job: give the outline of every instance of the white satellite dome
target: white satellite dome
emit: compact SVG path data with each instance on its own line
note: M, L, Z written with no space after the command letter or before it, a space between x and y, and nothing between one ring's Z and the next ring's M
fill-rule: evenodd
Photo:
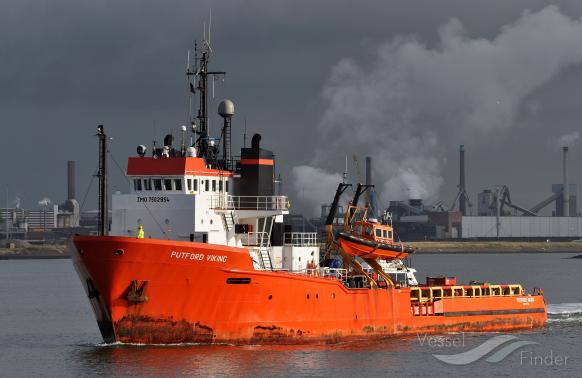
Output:
M218 110L219 115L220 115L225 118L227 117L231 117L235 114L234 103L230 100L226 99L222 101L221 101L219 105Z

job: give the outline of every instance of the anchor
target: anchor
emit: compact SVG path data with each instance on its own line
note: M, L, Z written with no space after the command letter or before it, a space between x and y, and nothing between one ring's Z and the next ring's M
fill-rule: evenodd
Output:
M148 301L148 297L145 294L148 285L148 281L144 281L138 286L138 280L131 281L129 290L127 294L126 298L129 302L136 303L143 303Z

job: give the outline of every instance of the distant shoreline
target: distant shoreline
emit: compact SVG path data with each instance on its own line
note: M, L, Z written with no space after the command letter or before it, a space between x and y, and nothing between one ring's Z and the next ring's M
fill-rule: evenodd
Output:
M29 247L12 249L6 248L0 248L0 260L14 260L37 259L67 259L71 258L71 255L67 249L66 245L40 245L38 246L34 245Z
M417 254L467 253L471 254L474 253L582 253L582 242L537 242L505 241L429 241L425 242L411 242L410 244L417 248Z

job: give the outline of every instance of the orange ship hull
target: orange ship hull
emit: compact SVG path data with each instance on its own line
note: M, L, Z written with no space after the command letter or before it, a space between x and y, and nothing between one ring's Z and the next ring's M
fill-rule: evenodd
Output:
M340 340L424 333L437 333L457 331L501 331L544 326L547 315L543 295L443 299L429 305L411 302L410 288L349 289L336 279L287 273L255 270L248 252L244 249L210 244L118 237L75 236L70 242L75 266L94 309L102 336L106 342L151 343L283 343L336 342Z

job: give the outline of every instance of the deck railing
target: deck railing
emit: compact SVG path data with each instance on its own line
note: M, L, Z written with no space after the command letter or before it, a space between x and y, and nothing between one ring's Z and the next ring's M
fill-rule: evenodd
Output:
M347 277L347 269L336 268L322 267L311 269L307 269L294 273L305 274L311 276L315 276L329 278L335 278L341 281L345 281Z
M270 246L269 233L265 232L250 232L245 234L241 234L241 243L245 246L249 246L266 247Z
M289 209L288 196L245 196L217 195L212 197L211 198L211 207L215 209L240 210L285 210Z
M317 237L317 233L313 232L293 232L289 233L284 233L284 245L293 246L318 246Z

